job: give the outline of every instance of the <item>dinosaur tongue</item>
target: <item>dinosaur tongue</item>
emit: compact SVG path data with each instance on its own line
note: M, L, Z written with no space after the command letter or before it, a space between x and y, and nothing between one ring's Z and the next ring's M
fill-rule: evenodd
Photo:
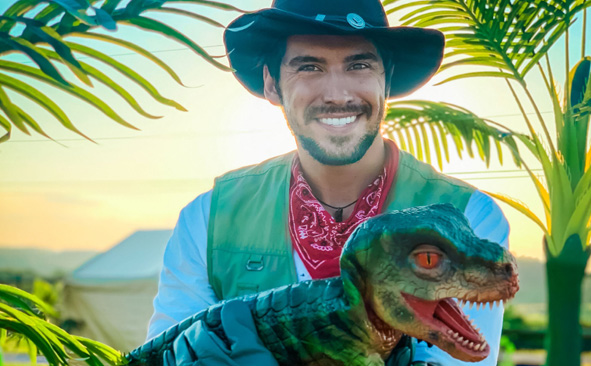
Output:
M438 302L433 315L434 318L439 320L447 325L452 330L459 333L464 338L473 341L478 342L480 337L478 333L474 329L471 324L467 321L464 315L460 309L452 299L447 298Z
M433 301L424 300L406 293L401 293L407 302L415 311L418 315L428 319L436 319L444 324L453 332L470 341L476 342L480 342L480 336L470 323L466 319L463 313L453 299L447 298L441 300Z

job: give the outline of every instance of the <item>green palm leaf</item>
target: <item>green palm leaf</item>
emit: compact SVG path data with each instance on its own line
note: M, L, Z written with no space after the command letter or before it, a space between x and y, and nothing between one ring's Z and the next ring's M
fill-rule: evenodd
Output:
M482 66L485 70L493 68L496 73L500 66L504 71L500 77L512 77L522 82L525 76L567 30L576 14L591 5L590 1L571 1L563 2L536 0L508 1L485 1L469 0L447 1L414 1L388 0L384 2L388 13L404 11L408 12L401 18L403 25L414 26L426 26L438 28L444 32L446 36L448 49L453 52L453 57L446 57L443 70L461 65L470 64ZM479 58L478 53L490 55L494 58L487 62ZM448 78L444 82L456 79Z
M0 328L2 337L6 336L6 330L13 334L19 334L24 336L34 345L29 348L31 358L35 359L37 349L45 356L50 365L68 365L74 354L77 359L85 361L88 365L95 366L103 365L101 358L112 365L120 365L125 363L123 355L119 352L101 343L84 338L71 335L55 325L44 319L46 315L56 315L55 310L35 296L12 286L0 285Z
M384 125L384 133L389 137L398 142L401 148L413 154L417 151L417 158L430 162L432 151L436 158L439 168L442 169L444 152L446 161L450 161L446 136L451 136L459 155L465 150L470 156L475 156L471 146L476 146L480 158L489 164L492 150L491 139L497 148L499 158L502 163L502 151L495 142L502 143L509 147L516 164L521 165L521 160L514 138L517 134L497 124L502 130L493 126L485 120L478 117L471 112L455 105L423 101L409 100L411 101L389 102Z
M129 106L146 118L157 118L144 110L133 95L100 70L80 61L79 55L89 56L113 68L132 81L138 84L160 103L183 111L187 110L176 102L161 95L147 78L98 50L100 46L90 47L65 40L71 36L90 38L124 47L156 64L178 83L183 85L179 76L165 63L140 45L117 37L90 32L96 28L101 27L108 30L116 30L118 25L131 26L176 40L217 68L226 71L232 70L209 54L196 42L169 25L158 20L142 16L145 12L151 10L154 17L161 13L171 14L217 27L224 27L218 21L192 11L166 6L172 3L196 4L223 10L244 13L240 8L221 2L206 0L133 0L126 3L120 0L46 0L42 2L35 0L16 0L0 17L0 57L12 53L20 53L32 60L36 67L28 66L21 62L22 67L5 63L0 68L0 97L2 101L0 126L7 132L0 137L0 142L9 140L13 126L29 135L29 127L34 131L48 138L40 124L30 115L23 112L24 108L18 108L3 89L9 88L23 94L41 105L58 119L62 125L85 138L89 138L76 128L65 112L44 97L45 91L29 89L3 72L14 72L41 80L51 88L57 88L66 91L78 99L96 108L118 123L130 128L135 128L120 117L119 113L88 90L76 85L76 80L67 80L58 70L57 64L66 65L78 80L90 88L93 80L107 86L125 100ZM19 24L25 27L19 36L10 32Z

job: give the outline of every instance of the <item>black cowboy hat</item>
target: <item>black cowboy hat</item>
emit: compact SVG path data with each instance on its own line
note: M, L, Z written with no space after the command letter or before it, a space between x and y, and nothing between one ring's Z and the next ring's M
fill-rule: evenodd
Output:
M279 41L296 34L318 34L361 35L373 40L379 50L387 70L390 74L386 75L388 98L398 97L411 93L429 80L440 66L444 47L444 35L436 30L411 27L390 27L384 10L379 0L274 0L272 7L238 17L224 31L224 40L231 66L235 69L235 76L250 92L259 97L264 97L263 76L264 56L270 53L277 46Z

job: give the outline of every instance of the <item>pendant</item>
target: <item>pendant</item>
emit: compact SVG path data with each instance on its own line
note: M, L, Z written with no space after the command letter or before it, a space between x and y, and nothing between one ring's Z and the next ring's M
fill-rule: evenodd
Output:
M340 208L335 212L335 214L334 218L336 222L342 222L343 216L343 210L344 209Z

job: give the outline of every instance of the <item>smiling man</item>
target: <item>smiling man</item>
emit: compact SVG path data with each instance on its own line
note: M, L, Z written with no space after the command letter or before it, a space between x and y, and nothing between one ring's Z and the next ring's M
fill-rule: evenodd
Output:
M271 8L240 16L228 26L224 36L229 58L238 80L253 94L281 107L297 144L297 151L219 176L212 190L201 195L184 208L167 248L148 339L189 316L218 301L299 281L339 276L339 259L344 243L355 228L368 218L383 212L436 203L450 203L465 213L476 235L507 246L508 224L499 208L490 198L468 184L443 175L398 149L394 143L379 134L387 100L409 94L429 80L441 64L444 42L441 32L418 28L390 27L379 0L276 0ZM257 340L255 329L242 330L236 337L240 351L223 349L217 341L194 347L191 354L200 349L209 356L197 355L201 359L215 360L198 364L273 365L273 360ZM502 306L489 309L463 309L478 325L491 346L491 354L477 365L496 365L502 322ZM407 354L408 342L399 347L388 361L390 365L465 365L435 347L430 348L424 343L417 344L412 360L397 355ZM240 324L249 313L226 314L225 325ZM186 342L195 343L208 331L192 329L199 335Z

